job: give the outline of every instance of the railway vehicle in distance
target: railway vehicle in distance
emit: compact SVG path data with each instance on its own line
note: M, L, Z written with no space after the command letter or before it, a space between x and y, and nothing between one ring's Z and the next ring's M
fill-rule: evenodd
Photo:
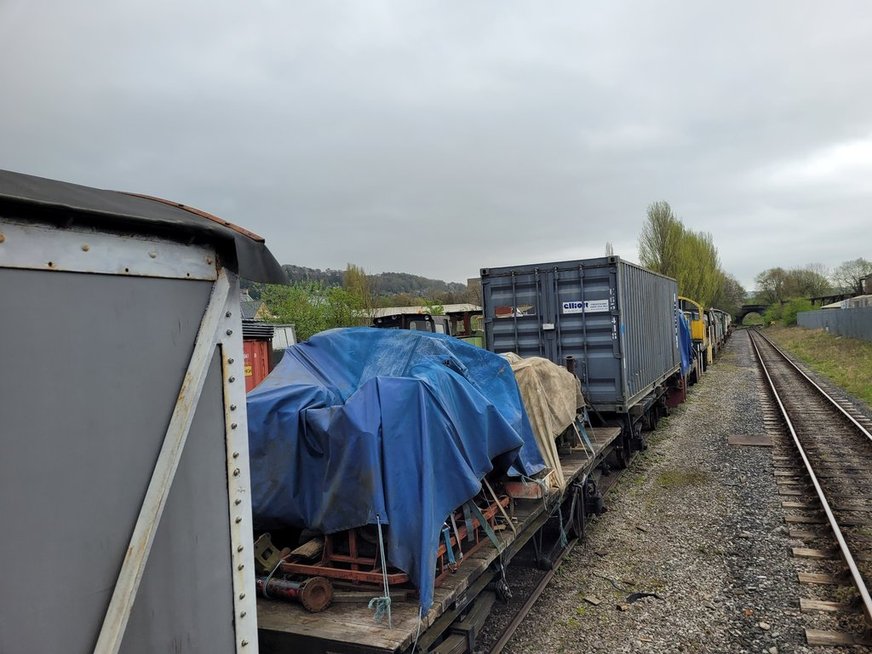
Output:
M730 314L722 310L713 307L706 310L706 314L708 322L708 339L712 349L713 358L718 356L721 350L724 346L729 335L732 321Z
M691 373L694 381L698 380L702 373L707 369L708 365L712 360L711 345L709 338L708 318L701 304L687 297L678 296L679 309L684 313L690 325L692 339L696 353L696 371Z

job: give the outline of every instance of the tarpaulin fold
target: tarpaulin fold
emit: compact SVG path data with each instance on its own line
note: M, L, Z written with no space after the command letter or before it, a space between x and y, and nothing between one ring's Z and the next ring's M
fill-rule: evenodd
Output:
M509 361L516 378L526 411L531 423L540 451L546 463L553 471L549 478L554 486L561 489L566 487L555 439L574 423L579 409L584 408L585 402L581 391L579 379L565 368L542 357L529 357L523 358L513 353L507 353L502 355Z
M387 526L387 555L390 564L405 571L419 589L422 608L426 612L432 603L435 559L441 527L451 511L480 492L482 478L495 467L531 476L544 468L511 368L504 358L447 336L413 331L355 328L326 331L288 349L275 370L247 396L253 508L256 529L297 526L331 533L380 521Z
M678 326L680 359L681 357L680 365L681 375L686 376L690 369L695 355L690 326L686 317L681 311L676 311Z

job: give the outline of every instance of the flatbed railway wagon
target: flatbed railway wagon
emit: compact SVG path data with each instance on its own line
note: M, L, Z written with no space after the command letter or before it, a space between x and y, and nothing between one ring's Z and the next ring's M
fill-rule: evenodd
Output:
M522 356L542 356L560 365L574 359L586 399L596 419L603 424L620 426L623 432L615 450L620 463L626 463L633 448L643 447L642 427L652 428L665 408L665 395L671 384L676 384L680 366L677 318L677 284L674 280L613 256L598 258L481 269L486 348L497 353L514 352Z
M549 564L571 530L580 535L587 506L588 478L602 462L610 443L622 430L609 426L587 431L587 443L574 430L580 398L577 379L551 362L513 362L446 335L415 331L356 328L326 332L288 350L282 362L248 399L256 541L282 555L262 561L258 579L258 617L261 651L285 654L320 652L424 653L473 652L477 636L498 594L506 592L504 570L524 546L532 541L529 559L540 566ZM548 414L547 426L540 411L536 436L524 406L545 384L558 403ZM576 433L575 445L557 446L566 432ZM290 583L295 596L278 594ZM276 575L284 575L272 593ZM543 449L553 453L545 464Z
M53 654L182 652L230 654L257 651L257 642L244 371L238 276L268 282L286 281L285 275L260 238L215 217L175 203L0 171L0 468L0 512L4 522L0 553L4 562L0 595L0 652Z

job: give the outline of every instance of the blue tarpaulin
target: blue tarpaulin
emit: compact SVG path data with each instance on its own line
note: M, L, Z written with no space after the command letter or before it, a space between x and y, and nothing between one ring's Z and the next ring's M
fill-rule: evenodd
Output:
M690 326L685 315L680 310L676 312L678 321L679 333L679 347L681 358L681 372L682 376L686 376L690 370L695 354L691 334Z
M436 552L442 525L451 511L480 492L480 480L495 467L532 476L544 468L510 365L502 357L447 336L413 331L357 328L330 330L289 348L277 368L247 396L254 521L258 529L296 526L331 533L382 521L387 527L387 556L390 564L406 572L419 589L422 608L428 610L432 602Z

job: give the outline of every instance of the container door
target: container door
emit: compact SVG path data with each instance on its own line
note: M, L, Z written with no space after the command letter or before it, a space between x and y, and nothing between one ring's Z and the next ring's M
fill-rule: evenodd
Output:
M550 315L543 292L546 285L544 272L536 269L529 268L518 272L490 277L486 280L488 312L486 326L489 348L496 353L514 352L523 357L536 356L549 357L543 322L548 323Z
M564 265L554 271L551 283L555 342L552 361L562 364L567 356L574 356L578 362L577 374L582 379L584 393L592 403L603 407L617 403L622 395L621 342L619 336L619 309L617 293L617 267L612 263L605 259L586 264L582 262Z

